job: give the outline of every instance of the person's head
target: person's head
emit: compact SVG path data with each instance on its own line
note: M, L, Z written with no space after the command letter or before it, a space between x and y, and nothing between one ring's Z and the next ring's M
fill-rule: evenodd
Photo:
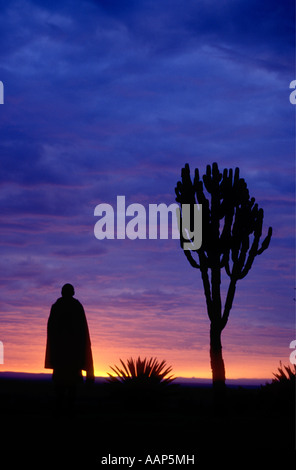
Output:
M61 291L62 297L73 297L75 293L74 288L71 284L68 283L63 286Z

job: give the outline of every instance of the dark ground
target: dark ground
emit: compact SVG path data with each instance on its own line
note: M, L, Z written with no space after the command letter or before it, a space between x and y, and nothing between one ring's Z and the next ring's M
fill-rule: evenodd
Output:
M43 380L0 378L1 453L3 457L7 454L13 460L19 454L31 453L31 458L38 451L47 456L57 452L65 458L82 455L92 459L99 466L102 456L115 455L120 456L158 454L194 454L196 463L203 455L208 459L215 455L233 455L248 456L253 452L257 451L266 456L285 456L295 451L295 396L291 393L273 390L269 387L258 388L228 388L223 409L215 407L211 387L204 387L179 385L168 393L130 392L125 393L120 389L100 383L94 384L92 388L87 388L86 384L81 385L74 409L60 413L56 409L52 380Z

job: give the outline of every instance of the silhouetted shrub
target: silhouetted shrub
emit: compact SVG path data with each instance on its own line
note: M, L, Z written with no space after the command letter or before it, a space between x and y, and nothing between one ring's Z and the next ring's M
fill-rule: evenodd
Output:
M110 383L117 383L136 388L162 386L171 384L176 379L170 374L172 370L172 366L167 366L166 361L159 362L156 358L151 357L148 361L147 357L142 360L139 356L137 360L131 358L126 361L126 365L120 358L121 367L116 366L110 367L116 375L108 373L109 377L107 380Z
M110 367L116 375L108 373L109 377L106 380L106 385L109 389L109 395L112 399L114 404L120 407L123 406L127 409L139 412L162 410L166 407L170 405L170 400L178 385L171 383L176 379L171 375L172 367L166 365L166 361L159 362L156 358L142 359L139 356L137 360L130 358L125 363L120 359L121 366Z
M283 366L281 362L280 360L280 365L278 368L278 372L273 374L275 378L272 381L273 384L278 384L285 387L285 386L289 386L295 387L296 370L296 366L295 364L293 368L291 365L285 366Z
M280 362L280 366L278 368L276 373L273 373L274 377L271 383L267 383L266 385L261 388L262 396L265 401L267 400L266 404L271 400L273 406L280 406L281 412L284 408L291 409L291 404L295 407L295 395L296 373L296 365L292 366L291 365L285 366Z

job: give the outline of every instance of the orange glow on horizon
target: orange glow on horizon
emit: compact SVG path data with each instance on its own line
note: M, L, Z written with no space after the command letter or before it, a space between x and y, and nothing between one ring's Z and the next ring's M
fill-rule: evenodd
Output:
M195 327L195 323L187 325L184 331L179 327L174 329L167 329L166 319L154 317L152 330L150 319L142 318L137 319L137 323L128 319L120 319L120 323L115 325L107 317L87 309L91 312L87 315L90 331L96 377L107 377L111 371L110 366L119 365L121 359L125 361L131 357L156 357L160 361L165 360L168 366L172 366L172 373L175 377L211 379L209 348L208 323L200 321L198 335L192 334L191 344L186 342ZM281 361L286 366L289 362L289 342L286 351L283 347L277 351L272 340L263 344L255 338L254 330L241 332L233 322L223 338L223 354L226 371L226 379L272 379ZM4 346L4 364L0 364L0 373L6 371L14 372L45 373L49 374L53 371L44 368L46 339L47 309L41 316L38 308L31 308L29 314L27 311L10 314L10 318L23 318L22 322L11 323L5 330L5 324L0 338ZM277 336L279 331L277 327Z
M143 354L133 350L129 355L123 350L112 351L107 349L98 353L93 349L95 372L95 377L108 377L108 372L113 373L109 366L120 365L120 358L124 361L131 357L135 358L139 357L156 357L160 360L166 360L168 366L172 366L172 373L174 377L211 379L210 361L207 352L197 359L197 353L192 351L185 364L183 354L178 351L160 351L157 353L151 351L147 351ZM255 356L252 358L244 356L228 357L228 355L224 354L225 365L226 369L226 379L271 379L279 364L279 359L274 357L264 358ZM13 372L40 373L51 374L52 370L43 368L44 347L40 347L38 351L30 351L24 356L12 362L7 353L4 364L0 365L0 372ZM282 363L286 364L289 362L282 357Z

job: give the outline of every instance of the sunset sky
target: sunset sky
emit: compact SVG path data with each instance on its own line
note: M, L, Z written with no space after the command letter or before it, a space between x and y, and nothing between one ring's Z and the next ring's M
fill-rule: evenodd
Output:
M295 77L294 6L291 0L224 0L189 0L7 1L0 6L0 79L4 85L4 104L0 106L1 283L0 338L4 346L4 364L0 365L0 371L43 372L47 321L51 304L59 297L62 285L68 281L74 285L77 297L84 305L90 329L96 375L106 375L112 365L131 356L155 356L168 362L177 376L210 377L209 348L209 324L200 273L189 265L177 240L97 240L94 235L95 205L106 202L116 208L116 196L125 195L127 204L175 203L175 186L186 162L204 174L207 164L218 163L220 169L238 167L252 195L264 210L264 236L269 226L273 226L273 235L269 249L256 259L248 276L238 283L233 308L222 338L227 378L270 378L281 362L289 364L289 343L295 339L294 263L295 190L295 107L289 101L289 84Z

